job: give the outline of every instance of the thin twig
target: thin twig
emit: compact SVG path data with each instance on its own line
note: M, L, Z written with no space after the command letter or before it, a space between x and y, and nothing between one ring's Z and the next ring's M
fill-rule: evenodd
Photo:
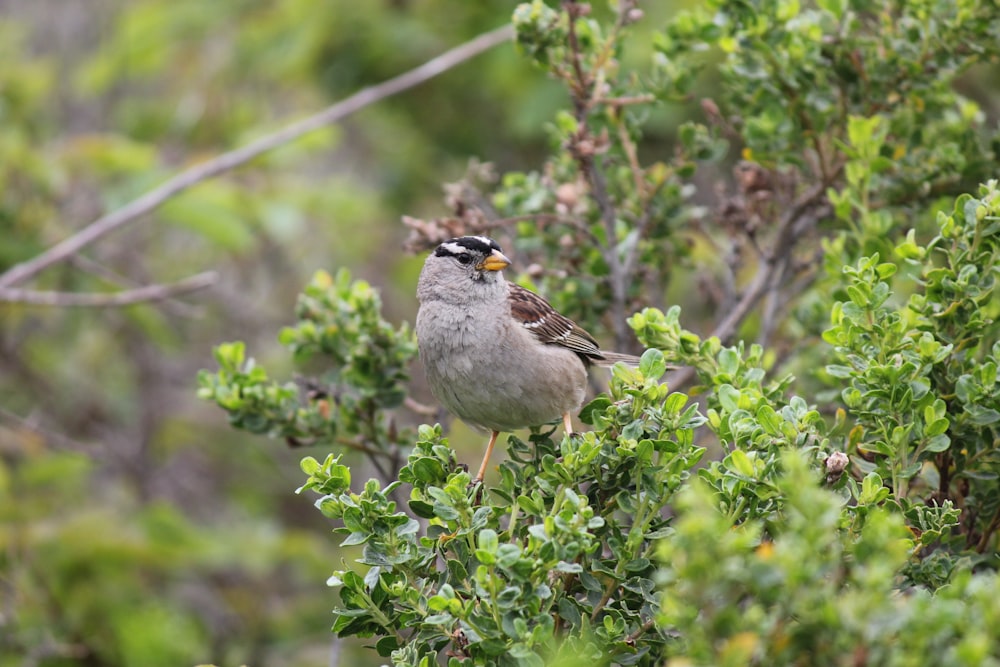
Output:
M606 98L602 100L606 105L614 107L621 107L625 106L651 103L656 101L656 97L651 94L646 94L644 95L627 96L612 98Z
M179 295L207 288L216 282L218 275L216 271L207 271L173 283L148 285L140 288L104 293L80 293L36 290L15 288L0 288L0 303L20 303L40 306L63 307L92 307L97 308L118 307L142 303L161 301Z
M653 220L651 202L663 187L666 182L665 178L650 192L644 194L642 204L643 212L635 226L635 242L628 247L623 265L623 272L627 282L632 282L634 274L637 269L637 264L641 242L645 237L649 226Z
M433 417L437 415L439 411L437 407L420 403L411 397L407 396L404 400L403 404L405 408L418 415L428 417Z
M829 213L829 204L822 206L820 211L810 213L810 209L819 206L829 186L828 182L820 182L807 190L797 199L781 218L773 247L761 263L752 281L744 291L740 299L730 312L715 328L710 335L719 338L724 344L735 334L739 326L768 291L778 273L785 270L787 259L798 239L816 224L821 217ZM680 386L688 382L695 374L694 367L684 367L668 375L666 381L672 386ZM830 178L836 178L842 170L839 166Z
M177 194L203 181L234 169L267 152L284 145L306 134L335 123L367 106L420 84L483 52L511 39L514 30L509 24L483 34L397 77L365 89L334 105L241 147L186 169L164 183L121 208L97 219L76 233L28 261L16 265L0 276L0 288L9 287L24 281L52 265L68 258L84 247L152 211Z
M617 580L611 579L606 586L601 599L594 607L590 617L591 623L595 621L610 599L613 593L618 590Z
M989 545L994 535L999 528L1000 530L1000 508L998 508L989 524L983 532L979 541L975 548L978 553L984 553Z
M655 626L655 619L650 618L646 621L625 639L626 643L633 643L643 634Z
M823 197L828 186L824 181L804 192L781 219L775 243L761 267L735 307L715 328L711 335L725 342L734 335L738 327L765 293L770 285L776 270L783 265L782 261L805 230L812 225L803 224L803 218L815 222L814 216L806 216L807 211Z
M639 198L644 203L648 203L648 198L646 192L646 185L642 169L639 163L636 147L629 136L625 121L619 117L616 125L620 143L627 158Z
M5 421L15 425L19 428L31 431L55 446L62 449L79 452L93 450L94 446L78 441L60 433L48 429L36 423L34 419L26 418L0 406L0 421Z
M785 284L785 279L789 263L789 257L787 256L780 258L777 264L771 272L771 280L766 292L765 303L760 321L760 330L757 343L763 346L767 346L773 333L777 327L777 313L782 302L781 293L782 288Z
M119 288L133 288L140 287L142 283L84 255L86 254L80 253L70 257L67 261L69 265L84 272L95 276ZM180 300L169 298L161 302L160 306L172 314L182 317L189 318L199 317L202 313L202 309L198 306L194 306Z

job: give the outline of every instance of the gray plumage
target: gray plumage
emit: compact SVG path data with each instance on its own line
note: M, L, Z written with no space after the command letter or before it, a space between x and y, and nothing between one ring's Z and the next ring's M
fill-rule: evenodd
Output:
M447 410L470 425L493 432L505 432L550 422L561 417L568 426L570 414L578 411L586 395L588 365L610 365L618 361L637 364L638 357L601 351L592 336L553 309L543 298L505 280L501 270L510 263L495 242L485 237L461 237L443 243L427 258L418 281L417 296L420 305L415 326L420 354L432 393Z

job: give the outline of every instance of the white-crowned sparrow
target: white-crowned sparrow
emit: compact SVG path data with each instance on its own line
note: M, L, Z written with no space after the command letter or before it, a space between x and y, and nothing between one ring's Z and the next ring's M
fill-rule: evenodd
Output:
M591 365L609 366L619 361L637 365L638 357L601 350L592 336L556 310L539 295L505 280L502 271L511 263L494 240L480 236L466 236L443 242L426 260L418 280L417 297L420 304L415 326L420 354L432 393L450 412L473 427L492 432L476 481L481 481L499 433L544 424L561 417L567 433L572 432L570 414L578 410L584 400L587 383L587 368Z

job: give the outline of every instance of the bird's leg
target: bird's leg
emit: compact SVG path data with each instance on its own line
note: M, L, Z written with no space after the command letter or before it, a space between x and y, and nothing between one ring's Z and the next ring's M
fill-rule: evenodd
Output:
M487 446L485 454L478 472L473 481L473 484L478 483L483 481L490 456L499 434L499 431L493 431Z
M562 415L563 424L565 433L567 436L571 436L575 435L572 425L571 414L567 412Z

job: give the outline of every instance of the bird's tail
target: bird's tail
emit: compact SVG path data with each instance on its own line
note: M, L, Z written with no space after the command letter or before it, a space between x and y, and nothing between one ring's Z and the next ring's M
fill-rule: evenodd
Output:
M609 367L616 363L621 362L630 366L638 366L640 361L638 356L627 354L600 350L600 357L592 357L592 361L596 366Z
M615 352L600 350L600 358L592 357L589 360L595 365L601 367L609 367L619 362L621 362L629 366L638 367L640 361L640 357L633 355ZM667 365L665 370L676 370L677 366Z

